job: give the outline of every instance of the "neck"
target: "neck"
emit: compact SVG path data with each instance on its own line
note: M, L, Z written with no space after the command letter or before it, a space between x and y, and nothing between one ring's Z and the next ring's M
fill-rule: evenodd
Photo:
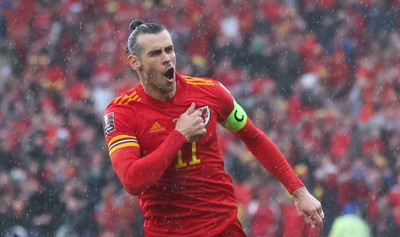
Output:
M149 84L141 82L142 87L143 87L146 94L155 99L162 101L164 101L172 99L175 95L177 90L177 86L176 83L172 83L174 84L168 89L159 88L151 84Z

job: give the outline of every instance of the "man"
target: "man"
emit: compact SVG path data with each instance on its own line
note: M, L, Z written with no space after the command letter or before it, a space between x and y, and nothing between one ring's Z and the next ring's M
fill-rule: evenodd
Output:
M260 162L267 169L283 184L292 196L299 213L307 223L321 230L323 226L323 212L319 201L310 194L293 171L277 147L259 130L255 127L242 108L221 84L211 79L182 76L175 71L176 57L170 33L162 25L134 20L130 25L132 32L128 39L128 62L131 68L137 72L140 82L136 87L123 94L110 103L104 114L104 130L112 165L124 188L132 195L138 195L145 220L144 228L146 236L246 236L237 217L237 203L235 199L231 177L225 172L223 160L220 155L216 129L218 122L241 139Z

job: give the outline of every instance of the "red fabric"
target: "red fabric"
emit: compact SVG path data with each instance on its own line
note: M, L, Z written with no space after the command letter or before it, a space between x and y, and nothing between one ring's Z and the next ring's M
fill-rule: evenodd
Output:
M68 86L66 94L67 94L69 98L70 98L74 101L80 100L80 99L84 98L86 92L88 92L84 83L80 82L75 82Z
M137 195L146 190L148 186L156 183L161 177L174 159L182 145L186 142L186 138L179 132L175 131L170 134L160 146L150 154L144 157L139 161L137 160L139 156L139 149L135 147L122 149L115 151L111 156L111 160L114 168L126 190L133 195ZM137 175L139 174L148 174L146 175ZM164 158L160 161L160 157Z
M44 110L49 110L54 114L59 112L57 107L54 102L51 98L47 96L43 96L41 99L41 109Z
M187 51L190 56L193 56L198 55L203 56L207 62L210 58L210 57L209 53L212 52L211 47L212 47L211 43L213 38L215 37L215 33L207 27L209 26L204 24L203 20L200 20L200 22L193 26L191 28L192 35L191 36L187 46Z
M316 37L314 34L310 34L305 37L305 38L298 48L299 54L303 57L302 66L304 72L313 72L321 76L322 77L324 77L326 73L326 65L328 65L327 58L325 54L323 54L322 50L323 50Z
M364 104L369 105L372 103L374 97L375 89L376 89L374 85L376 84L374 83L369 83L369 84L365 86L363 92L362 96L362 100Z
M362 148L363 154L369 154L377 152L382 152L384 147L383 141L380 139L376 139L372 140L369 140L365 142L362 144Z
M302 105L301 100L299 96L295 94L292 94L288 100L288 108L287 112L288 120L291 124L293 124L297 123L301 116L302 112Z
M112 63L112 72L115 74L121 74L126 70L127 64L127 55L125 51L126 47L125 44L119 44L115 52L115 57Z
M246 206L250 202L252 193L252 186L246 183L244 184L238 184L234 185L235 195L238 203L242 204Z
M94 216L95 219L99 226L99 227L103 232L108 231L113 231L117 229L117 226L118 222L114 220L119 217L118 213L115 212L113 204L113 198L110 192L109 194L108 194L103 194L102 200L103 206L101 210L97 210Z
M226 133L222 133L219 135L220 147L221 155L222 157L226 157L227 152L229 152L228 149L229 149L229 145L232 144L233 140L233 138L230 134Z
M52 83L56 83L59 81L64 81L65 79L65 71L62 67L58 66L56 66L48 69L46 73L46 78L43 79L46 80Z
M394 185L387 195L387 197L389 201L394 206L394 210L395 218L397 224L400 225L400 186L398 185Z
M339 49L336 49L334 54L331 59L331 61L327 67L328 71L327 85L330 86L337 86L344 85L349 78L350 74L350 71L347 64L345 55L343 51Z
M371 104L367 104L362 107L358 117L359 121L363 122L366 121L373 116L374 112L373 108L372 108Z
M253 216L251 220L251 236L259 236L278 237L278 218L271 205L271 198L269 194L269 191L267 187L262 187L258 192L258 200L259 206L257 212Z
M45 127L45 150L48 152L52 152L55 150L56 142L56 136L57 128L53 125L49 125Z
M48 88L55 90L60 90L64 88L65 87L66 81L65 73L63 68L59 66L54 66L56 67L51 67L47 69L43 69L42 74L41 72L40 82L43 87Z
M31 10L36 8L35 7L36 2L29 0L22 0L18 1L12 1L14 7L10 9L5 9L7 8L2 9L2 14L4 14L7 19L8 25L8 32L11 40L17 43L16 48L20 50L20 46L26 48L26 44L25 40L30 30L28 30L30 21L33 17L36 12Z
M336 133L331 137L330 146L330 152L333 159L337 159L341 158L347 154L350 145L350 141L351 139L350 134L340 134Z
M236 85L237 85L240 80L240 79L242 72L240 69L229 68L231 69L227 70L221 69L223 70L217 70L214 75L216 79L217 80L221 82L226 88L231 89Z
M257 212L253 217L251 223L251 232L252 236L260 236L277 237L277 234L275 230L277 224L275 219L276 217L274 216L272 211L270 207L267 203L261 203L258 211Z
M376 193L374 194L370 194L368 197L367 207L368 206L367 210L367 214L366 218L369 224L370 223L376 223L379 219L379 198L377 193L378 193L380 190Z
M338 203L342 209L348 202L353 202L357 200L365 200L366 202L368 195L368 190L365 186L365 184L361 181L353 179L349 179L351 180L348 180L338 184L337 188L338 192Z
M111 154L111 162L115 171L128 192L139 195L142 211L145 218L144 228L146 236L188 236L215 235L221 232L237 214L237 204L233 189L233 184L231 179L224 169L223 158L220 156L216 130L218 121L224 121L233 109L233 97L215 81L208 79L184 77L177 75L177 92L172 100L164 101L159 101L147 95L141 85L123 94L111 103L104 113L106 118L114 117L111 129L107 130L106 140L109 146L118 148ZM206 126L207 134L191 144L185 143L185 139L178 131L174 132L175 126L173 120L185 112L193 101L197 108L208 105L210 118ZM118 135L127 135L137 139L136 144L122 139L118 140ZM191 164L196 159L199 163ZM131 145L126 147L118 145Z
M317 132L315 128L314 127L313 120L309 120L302 123L303 129L301 135L301 139L302 139L304 146L308 151L316 152L321 146L321 134Z
M242 129L235 133L246 145L247 147L266 169L283 184L289 193L291 193L304 185L297 175L296 175L283 155L275 144L263 133L259 129L255 127L251 120L248 118L246 125Z
M101 233L109 232L114 233L121 233L126 236L134 237L134 232L132 222L135 218L139 218L136 215L136 210L138 206L136 198L131 196L127 193L123 193L116 198L112 193L110 186L106 186L102 194L102 203L103 205L101 209L97 209L94 214L94 218L98 224L100 229ZM114 220L118 219L118 221Z
M317 53L318 53L320 46L316 37L314 34L308 34L300 45L298 50L300 54L303 58L308 59L312 57Z
M33 18L32 26L35 31L41 31L48 30L51 28L52 20L52 14L49 12L47 12L41 11L40 14L36 14Z
M214 237L245 237L247 236L244 231L242 226L238 218L235 218L227 228L221 233Z
M396 105L397 99L396 93L394 90L392 83L385 83L385 85L383 87L383 91L380 99L381 105L385 108L386 108L393 104L394 105Z
M276 23L281 19L282 15L282 5L276 2L265 2L262 6L263 10L264 8L265 15L269 22Z
M31 123L30 119L26 118L25 119L15 120L13 123L12 128L12 132L16 134L23 134L26 130L30 128L31 124Z
M358 30L362 32L363 31L366 29L366 21L365 16L361 13L363 12L355 9L350 9L346 11L348 14L350 18L352 23L353 23L353 27L355 28L355 31Z
M334 6L336 4L337 0L320 0L318 1L317 2L317 3L320 7L325 8L330 8Z
M253 95L258 96L264 95L262 94L265 93L265 89L270 86L270 87L274 87L276 86L276 82L271 77L267 77L257 77L250 81L250 87Z
M245 1L241 3L241 6L243 7L240 8L238 16L239 22L239 26L242 33L244 35L251 31L253 27L253 20L254 16L250 8L246 7L248 6L246 2Z
M317 237L318 233L316 229L314 229L307 225L304 221L299 215L294 205L288 204L284 204L282 207L282 219L283 225L282 236L299 237L307 236L308 237Z
M304 221L300 219L298 214L297 211L293 205L287 205L287 204L282 206L282 214L283 236L298 237L302 237L303 235L302 230L304 226L303 222Z

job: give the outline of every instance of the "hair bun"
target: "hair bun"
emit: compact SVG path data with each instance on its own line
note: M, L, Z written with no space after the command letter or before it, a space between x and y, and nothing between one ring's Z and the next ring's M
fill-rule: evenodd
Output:
M144 23L140 20L134 20L129 24L129 28L133 31L139 26L143 24Z

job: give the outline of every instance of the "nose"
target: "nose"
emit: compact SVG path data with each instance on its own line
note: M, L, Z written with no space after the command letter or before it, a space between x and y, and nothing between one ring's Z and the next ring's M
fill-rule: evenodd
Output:
M163 52L162 55L162 63L165 64L169 64L171 61L171 57L165 52Z

